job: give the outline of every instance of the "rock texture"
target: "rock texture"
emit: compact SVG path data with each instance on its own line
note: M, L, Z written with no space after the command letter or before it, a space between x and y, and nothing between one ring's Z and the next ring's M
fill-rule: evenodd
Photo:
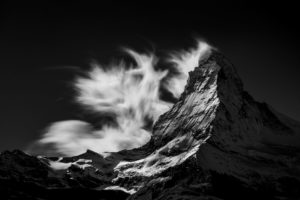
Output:
M201 61L194 71L190 72L190 76L184 92L171 109L160 117L153 129L153 135L149 143L141 148L114 153L105 158L94 152L90 151L78 156L67 158L58 158L36 157L25 154L21 151L3 152L0 156L0 180L1 189L8 199L20 198L25 199L51 199L63 196L72 197L84 196L93 199L193 199L252 199L256 198L273 199L300 199L300 123L293 120L275 111L266 104L257 102L243 89L243 85L233 65L220 53L213 50L209 56Z

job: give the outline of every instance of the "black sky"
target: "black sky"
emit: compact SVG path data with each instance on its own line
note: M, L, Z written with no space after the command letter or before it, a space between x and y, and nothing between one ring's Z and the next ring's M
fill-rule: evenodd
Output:
M0 150L18 148L23 149L38 136L49 123L60 120L75 119L82 117L77 106L72 101L72 89L70 84L79 68L87 68L89 63L93 59L106 63L115 55L120 56L118 48L125 45L139 50L145 47L149 49L154 47L158 50L187 48L193 44L192 37L199 36L204 38L223 52L235 65L244 82L245 87L257 100L267 102L279 111L300 121L300 97L299 88L300 84L299 31L299 13L296 5L282 4L249 2L245 1L220 3L216 1L194 3L190 1L162 3L151 2L131 3L120 3L116 1L92 3L87 1L83 3L47 1L43 1L18 3L14 1L2 2L0 6L0 87L1 91L0 106Z

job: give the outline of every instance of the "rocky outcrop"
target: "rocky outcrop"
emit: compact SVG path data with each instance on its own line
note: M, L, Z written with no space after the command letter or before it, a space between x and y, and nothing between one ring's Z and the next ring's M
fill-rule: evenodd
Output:
M95 152L89 151L79 156L64 158L33 157L20 152L2 153L0 157L0 172L1 186L7 180L15 182L21 185L32 185L41 187L49 193L50 189L54 191L66 191L77 188L105 197L112 194L111 198L148 199L249 199L257 198L272 199L295 199L300 198L300 127L299 123L275 111L266 104L257 102L243 89L242 82L232 64L220 53L215 50L205 59L201 60L198 67L190 73L189 79L184 91L180 98L171 109L159 118L153 128L153 134L150 142L141 148L113 153L105 158Z
M104 161L102 156L89 150L84 154L70 158L48 158L39 156L37 157L28 155L23 152L18 150L6 151L0 154L0 187L1 199L59 199L63 198L72 199L84 198L95 199L126 199L129 195L121 190L106 190L98 189L98 187L110 183L109 177L113 176L105 171L111 167L108 163Z

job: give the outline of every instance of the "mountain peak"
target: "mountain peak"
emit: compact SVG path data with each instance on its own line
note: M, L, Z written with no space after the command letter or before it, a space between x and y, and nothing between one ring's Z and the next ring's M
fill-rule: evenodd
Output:
M243 84L234 67L220 52L213 51L208 57L200 61L198 66L190 73L185 90L178 101L174 104L172 108L160 117L154 126L152 139L147 146L154 152L143 159L131 162L122 162L115 168L118 173L117 183L127 178L157 176L162 173L167 174L182 173L182 167L177 170L177 166L187 166L187 163L197 167L192 170L207 170L212 171L216 174L211 176L223 179L230 177L250 188L257 187L264 187L264 180L270 180L270 184L283 186L279 180L283 177L294 181L299 184L300 177L290 174L291 167L282 166L279 160L283 160L296 171L300 170L295 168L300 159L291 160L284 152L297 148L298 143L292 141L299 141L299 132L291 135L289 131L294 129L286 125L274 114L260 103L255 101L248 93L243 90ZM224 186L221 186L227 189L226 193L237 193L231 189ZM218 183L212 184L212 188L219 188ZM198 181L194 178L190 177L189 182ZM135 188L133 183L129 189ZM296 155L300 155L298 150Z
M64 189L76 186L93 192L98 191L107 191L125 196L131 195L128 199L165 199L174 197L174 199L253 199L257 198L274 199L298 199L300 195L299 191L300 183L300 143L300 124L277 113L266 104L255 101L243 88L243 84L234 67L219 51L212 50L210 55L199 61L199 66L189 73L189 77L184 91L177 102L173 105L171 109L159 117L154 126L151 141L147 144L140 148L113 153L105 158L96 152L89 150L79 156L60 158L55 161L44 158L37 158L27 155L28 159L32 158L34 165L42 169L43 176L37 182L45 188L53 188ZM22 173L23 167L15 167L11 177L18 173L16 181L23 180L36 181L36 176ZM0 175L7 173L9 164L4 162L0 167ZM58 166L69 166L63 170L56 170L48 164L54 162ZM10 187L8 191L14 191Z
M177 136L180 129L186 129L182 132L194 132L194 130L199 133L199 125L203 123L203 128L206 129L215 117L216 112L220 107L225 105L228 107L240 107L243 101L243 84L234 66L227 60L223 54L213 49L208 57L199 61L199 66L189 73L189 78L186 87L179 100L169 111L162 115L154 126L153 131L153 144L159 145L158 139L161 141L170 139L170 135L174 134ZM200 123L196 126L189 121L192 117ZM163 128L165 120L168 125L168 129ZM174 126L170 126L170 122L172 123L173 120L176 124ZM181 118L180 122L177 121Z
M89 149L88 148L86 152L85 153L85 154L90 155L98 155L100 154L96 152Z

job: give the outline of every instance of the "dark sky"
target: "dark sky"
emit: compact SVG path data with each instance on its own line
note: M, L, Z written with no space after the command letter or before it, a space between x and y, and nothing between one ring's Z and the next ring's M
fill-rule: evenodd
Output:
M30 3L26 1L20 4L15 1L2 1L0 8L0 87L1 91L0 106L0 150L17 148L24 149L31 142L36 139L46 126L51 122L69 119L77 119L82 117L80 110L73 102L71 82L79 68L87 68L89 63L93 58L105 63L116 55L120 56L118 48L125 45L139 50L143 47L150 49L154 47L159 50L186 48L193 44L192 40L193 36L201 36L222 51L236 66L244 82L245 87L257 100L267 102L279 111L300 121L300 96L299 89L300 83L299 30L299 12L296 5L281 4L263 4L252 1L231 2L221 3L214 1L207 3L200 1L196 4L190 1L162 3L150 2L121 4L116 1L94 3L87 1L83 3L64 3L44 0Z

